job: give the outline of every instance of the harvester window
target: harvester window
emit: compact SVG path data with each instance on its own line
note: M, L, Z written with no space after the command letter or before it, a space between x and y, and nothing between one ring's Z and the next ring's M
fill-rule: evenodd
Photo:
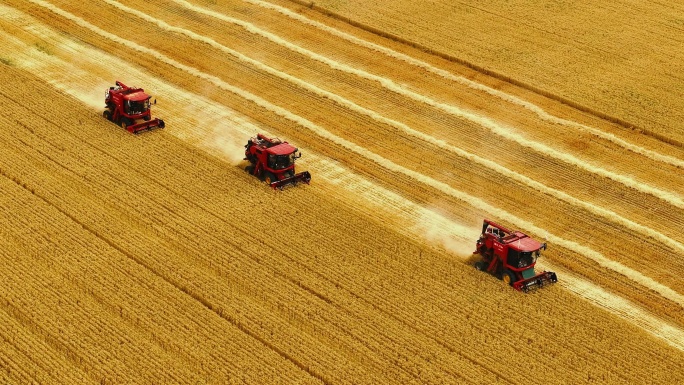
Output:
M283 169L289 167L292 163L291 158L292 154L288 155L269 155L268 164L270 168L276 170Z
M131 115L135 114L139 114L149 110L150 106L150 104L149 100L141 101L142 102L132 101L128 100L125 105L126 107L126 113Z
M525 252L512 249L509 249L508 256L508 264L515 267L520 268L526 267L532 265L536 260L538 253L534 252Z
M504 236L505 236L505 232L495 227L488 227L486 230L486 232L494 235L500 238Z

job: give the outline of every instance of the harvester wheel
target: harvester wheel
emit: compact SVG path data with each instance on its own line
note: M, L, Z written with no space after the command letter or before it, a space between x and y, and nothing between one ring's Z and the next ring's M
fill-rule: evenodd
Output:
M508 285L512 286L513 284L516 280L514 273L511 271L506 269L506 270L503 271L502 276L503 281Z
M111 111L107 110L104 110L102 114L102 116L106 119L111 121Z
M125 130L127 130L128 125L130 124L128 119L126 118L122 118L120 124L121 127Z
M486 266L484 261L476 261L474 265L477 270L480 271L484 271L486 270Z
M264 181L268 184L270 185L273 182L277 180L273 174L269 172L266 172L264 175Z

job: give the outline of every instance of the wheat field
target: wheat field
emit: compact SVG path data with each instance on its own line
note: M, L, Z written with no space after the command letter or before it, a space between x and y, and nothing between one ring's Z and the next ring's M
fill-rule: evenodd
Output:
M396 2L382 11L356 2L256 0L97 0L86 6L74 0L6 0L0 4L0 192L0 253L0 384L82 384L496 384L671 384L684 383L684 237L684 148L678 145L682 132L674 107L668 115L621 97L590 98L591 77L580 71L570 84L556 61L542 61L551 71L499 56L497 68L488 50L504 49L510 42L467 36L453 40L442 28L445 16L466 14L459 28L483 19L459 5L414 9L411 2ZM538 264L559 274L559 283L525 296L473 268L471 255L484 217L521 230L550 245ZM258 131L285 139L303 151L298 168L312 173L312 184L275 192L244 171L244 143ZM165 119L167 128L134 136L102 118L103 92L117 80L143 88L157 100L152 115ZM644 84L642 92L676 105L676 83L660 77L659 68L650 75L671 86L656 91ZM566 52L564 60L584 60L587 67L606 59ZM543 23L554 10L541 8L529 21ZM529 47L555 40L539 32ZM656 4L643 17L662 17ZM641 82L627 76L624 85L638 88ZM675 69L678 52L672 50L668 65Z

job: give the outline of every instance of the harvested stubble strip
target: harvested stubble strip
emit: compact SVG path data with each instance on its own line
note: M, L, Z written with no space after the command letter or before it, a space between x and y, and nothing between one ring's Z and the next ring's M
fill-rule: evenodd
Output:
M429 10L410 1L394 2L388 7L388 2L378 2L369 7L358 1L350 1L340 8L330 1L315 2L318 7L327 8L382 33L407 38L435 51L460 56L456 60L490 73L498 73L499 78L525 83L528 88L551 94L570 103L577 103L593 113L605 113L631 122L682 143L682 132L676 129L677 112L682 110L681 103L676 96L682 80L672 75L681 72L681 53L678 42L670 38L672 29L677 28L675 20L682 17L682 10L660 3L638 3L604 1L572 5L559 9L541 9L525 4L512 4L502 1L486 4L470 1L454 5L447 1L436 2ZM643 29L644 24L654 26L646 36ZM464 16L453 22L455 12ZM648 50L654 43L659 50ZM648 65L659 61L659 66ZM303 3L299 0L288 3Z
M177 3L201 13L220 17L224 14L235 14L241 17L260 24L264 29L276 31L281 35L287 34L293 41L308 41L317 52L324 50L331 53L337 53L329 41L342 39L355 45L344 54L355 56L366 50L370 58L355 60L363 62L387 62L391 60L377 60L377 53L385 54L386 58L399 60L402 65L409 64L413 66L412 71L407 71L406 75L414 75L419 68L437 76L436 80L449 89L459 88L458 93L466 96L464 102L477 99L480 95L468 91L483 91L502 100L527 109L546 121L590 132L598 137L612 141L636 152L643 153L610 134L560 118L554 117L542 109L548 101L546 98L502 82L497 79L488 79L470 68L456 63L448 63L433 54L417 50L400 43L395 44L391 41L353 27L342 21L324 17L324 15L299 8L296 12L269 2L258 0L249 0L248 3L260 7L258 12L249 7L238 7L231 9L214 5L191 5L184 0L173 0ZM422 76L413 84L414 77L403 78L401 83L410 83L416 88L424 89L424 84L432 79ZM291 25L293 19L303 24L302 28L314 28L314 32L302 33L301 28L295 28ZM595 119L590 119L587 124L594 125L603 130L614 131L606 128L604 123ZM648 137L636 134L631 136L631 140L638 142L650 141ZM511 105L497 101L488 104L489 109L494 104L511 111ZM557 113L558 105L548 109L553 113ZM573 119L587 118L575 113ZM524 94L527 100L520 99L519 93ZM682 164L682 160L675 160L673 164ZM650 153L657 159L662 159L659 155ZM467 78L477 77L477 82ZM456 83L444 82L445 78ZM286 7L294 4L285 2ZM568 108L564 108L563 112L568 113ZM666 162L675 159L665 158ZM394 46L393 50L385 45ZM458 86L467 86L466 90ZM449 72L441 68L449 68ZM213 13L207 8L213 8Z

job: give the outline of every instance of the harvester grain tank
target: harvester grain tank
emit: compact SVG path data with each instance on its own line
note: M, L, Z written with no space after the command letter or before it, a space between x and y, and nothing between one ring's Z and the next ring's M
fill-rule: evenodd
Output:
M150 110L151 104L150 102L151 96L145 93L143 88L129 87L119 81L115 81L117 85L106 90L105 99L106 108L103 113L103 117L115 123L130 132L136 134L144 130L150 130L156 128L164 128L165 124L163 120L159 119L152 119Z
M295 161L302 156L298 149L286 142L276 138L270 138L260 133L255 137L250 138L245 146L245 159L251 163L246 170L267 183L273 188L282 188L288 185L293 185L301 182L309 184L311 179L311 174L307 171L299 173L295 173Z
M544 271L538 274L534 270L537 259L546 248L546 244L538 242L520 231L512 231L489 220L484 220L481 234L477 242L474 254L478 254L483 258L476 262L475 266L478 270L485 271L497 277L513 287L517 290L526 292L558 281L555 272Z

